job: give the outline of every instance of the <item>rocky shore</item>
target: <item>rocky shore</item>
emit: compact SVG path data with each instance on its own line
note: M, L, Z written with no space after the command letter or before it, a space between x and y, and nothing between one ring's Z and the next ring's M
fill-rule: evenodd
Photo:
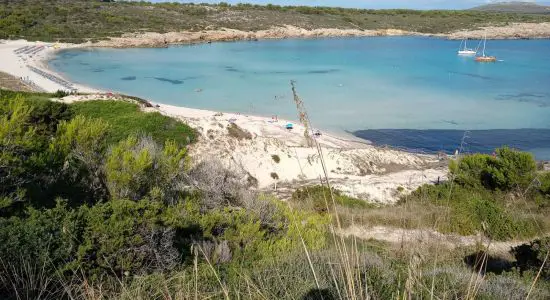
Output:
M474 30L465 30L456 32L446 35L447 38L452 39L463 39L467 38L472 39L483 39L486 35L488 39L537 39L550 38L550 23L513 23L506 26L489 26Z
M161 47L173 44L187 44L226 41L249 40L272 39L297 38L341 37L393 36L413 35L422 36L426 34L393 29L381 30L338 29L330 28L316 29L310 30L287 25L288 26L275 27L265 30L254 31L254 32L225 28L217 30L208 30L195 32L189 31L162 33L155 33L151 32L141 33L128 33L120 37L116 37L94 43L90 43L89 46L96 47L129 48L130 47Z
M99 47L126 48L135 47L163 47L175 44L187 44L226 41L270 39L299 38L342 37L401 36L432 36L451 39L461 39L465 38L480 39L486 36L490 39L519 39L542 38L550 38L550 23L514 23L504 26L490 26L472 30L466 30L445 34L430 34L394 29L372 30L327 28L310 30L289 25L271 28L266 30L253 31L244 31L225 28L214 30L207 30L194 32L188 31L161 33L148 32L144 33L127 33L120 37L115 37L94 43L90 43L84 46Z

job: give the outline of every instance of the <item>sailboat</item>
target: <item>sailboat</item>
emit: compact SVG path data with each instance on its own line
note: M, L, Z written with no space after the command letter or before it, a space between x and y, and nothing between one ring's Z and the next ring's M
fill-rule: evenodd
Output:
M460 46L459 45L458 55L468 56L477 54L477 51L472 49L469 49L467 46L467 39L463 39L465 40L462 40ZM462 46L462 45L464 45L463 49Z
M486 44L487 39L485 35L483 43L483 47L482 56L477 56L475 59L475 61L480 62L496 62L497 58L494 56L488 56L485 54Z

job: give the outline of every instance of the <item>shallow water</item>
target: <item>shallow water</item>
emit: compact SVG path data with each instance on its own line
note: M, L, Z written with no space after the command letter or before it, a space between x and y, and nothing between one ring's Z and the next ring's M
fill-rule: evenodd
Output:
M353 131L371 129L437 129L470 130L540 128L550 129L550 40L488 41L488 54L497 56L500 62L489 64L479 64L468 58L456 56L456 51L460 42L430 38L408 37L379 37L305 40L273 40L254 42L217 43L156 49L111 49L71 50L62 52L49 63L51 67L76 82L103 89L127 93L167 104L223 111L229 111L297 119L289 82L296 79L298 92L304 101L313 124L318 127L335 131ZM470 46L474 47L478 42L470 41Z

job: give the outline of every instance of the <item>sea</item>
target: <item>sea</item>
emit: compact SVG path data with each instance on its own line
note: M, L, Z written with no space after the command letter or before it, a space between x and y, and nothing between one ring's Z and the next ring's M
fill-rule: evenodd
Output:
M550 160L550 40L491 40L487 42L486 54L498 57L496 63L476 63L472 57L457 56L460 41L423 37L365 37L360 38L291 39L230 42L175 46L164 48L104 49L74 49L62 51L49 61L49 67L72 81L95 88L138 96L159 103L218 111L224 111L297 120L298 114L289 82L294 81L297 93L303 102L314 128L337 133L350 133L379 145L387 145L420 152L453 152L460 148L465 151L489 153L503 145L532 152L538 159ZM469 41L469 46L476 48L480 41Z

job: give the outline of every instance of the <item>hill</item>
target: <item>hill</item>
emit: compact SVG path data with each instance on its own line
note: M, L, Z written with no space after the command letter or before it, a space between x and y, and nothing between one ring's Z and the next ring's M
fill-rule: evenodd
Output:
M501 2L484 5L473 8L472 10L478 11L489 12L497 12L514 13L537 14L550 14L550 6L542 5L530 2L524 2L516 1L514 2Z
M0 299L87 300L110 299L417 299L435 298L482 299L550 299L550 267L546 264L550 247L550 220L550 173L539 170L531 154L504 148L497 149L495 156L479 154L465 155L450 161L447 181L436 185L426 184L409 194L404 187L398 190L401 200L394 205L377 204L350 197L328 186L305 186L293 191L286 201L281 201L268 190L256 190L253 181L247 180L212 156L199 162L184 136L197 136L198 142L207 137L178 120L145 109L145 103L129 99L65 103L55 94L0 91ZM284 164L290 157L272 157L275 164ZM326 172L322 182L335 182ZM239 143L247 143L227 133Z
M191 31L197 32L227 28L248 31L258 31L278 26L289 25L310 30L322 28L374 30L383 29L395 29L432 34L445 33L476 28L487 25L502 25L510 23L529 23L550 22L550 16L527 14L499 14L481 11L421 11L397 9L391 10L376 10L317 7L239 4L233 5L222 3L216 5L200 4L131 2L117 2L53 0L49 1L30 0L26 1L4 1L0 8L0 39L17 39L21 38L31 40L80 42L121 36L125 33Z

